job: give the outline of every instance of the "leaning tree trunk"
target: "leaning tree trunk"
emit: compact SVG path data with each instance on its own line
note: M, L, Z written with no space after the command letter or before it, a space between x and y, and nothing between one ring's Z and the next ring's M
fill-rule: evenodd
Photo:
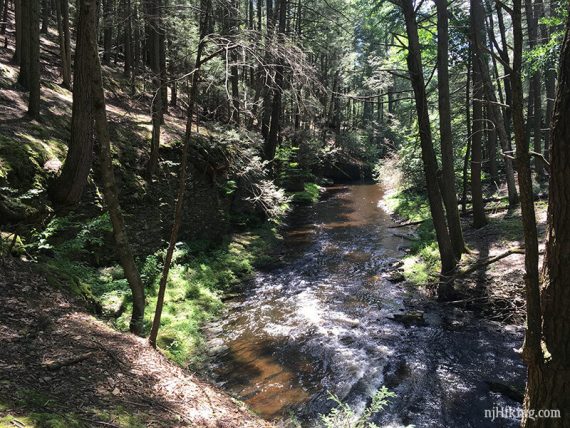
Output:
M142 334L145 302L144 293L144 287L135 262L129 243L118 197L118 193L113 170L111 148L102 78L101 66L98 53L96 26L96 0L81 0L80 7L80 20L84 27L87 52L85 54L91 70L88 83L91 87L93 112L96 133L99 141L100 150L101 173L103 184L103 194L109 213L113 229L117 252L132 293L133 307L130 325L130 332L137 334Z
M415 96L418 119L421 149L429 203L439 249L443 275L450 272L456 267L456 260L447 227L446 220L437 178L438 168L433 143L429 119L427 97L424 81L417 24L416 20L413 0L401 0L400 5L403 11L409 43L407 61L411 81Z
M532 358L527 360L528 370L528 379L524 404L525 410L536 409L558 409L561 413L561 419L538 419L525 418L522 422L522 427L566 427L570 418L570 319L567 312L570 305L570 265L569 261L570 249L570 212L567 206L570 196L570 123L567 119L570 115L570 17L567 22L566 31L561 53L559 77L552 122L547 244L542 273L542 289L540 298L537 290L533 290L533 308L538 338L534 342L535 349L528 350Z
M449 38L448 31L448 19L447 0L437 0L438 52L438 94L439 116L442 162L442 172L441 189L446 212L448 226L454 252L456 258L460 259L465 248L459 214L455 183L453 144L453 137L451 125L451 112L449 86L448 53Z

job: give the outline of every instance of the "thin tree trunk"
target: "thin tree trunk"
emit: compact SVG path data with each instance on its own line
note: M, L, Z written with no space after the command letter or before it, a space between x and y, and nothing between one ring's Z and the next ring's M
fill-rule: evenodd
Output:
M151 180L157 171L159 163L159 154L162 114L161 70L160 51L160 17L159 19L160 9L159 0L151 0L146 11L150 14L148 24L151 40L147 41L150 64L152 72L153 87L151 111L152 128L151 145L151 150L146 172L147 179Z
M484 208L481 179L482 165L482 155L483 115L483 105L484 91L482 75L482 63L487 60L483 56L480 47L485 33L482 3L478 0L470 0L471 34L473 45L472 53L473 99L472 144L471 151L472 155L471 164L471 187L473 211L473 227L478 228L483 227L487 222Z
M124 0L124 13L125 19L124 42L124 64L123 75L128 78L129 78L131 74L133 57L132 50L132 19L131 0Z
M71 55L69 23L68 0L56 0L56 10L58 31L60 50L60 57L62 65L62 86L67 89L71 89Z
M17 65L21 65L22 47L22 1L28 1L26 0L14 0L15 27L15 49L12 61Z
M465 245L460 221L455 184L454 160L453 147L453 137L451 125L451 112L449 88L448 51L449 38L448 31L448 19L447 0L436 0L438 37L438 96L439 118L442 160L442 171L441 190L446 212L447 223L455 256L459 261L465 249Z
M278 142L278 136L281 126L282 95L284 82L284 68L282 59L278 59L275 71L276 75L275 80L275 87L271 108L271 122L265 149L265 159L272 161L275 155ZM278 26L277 43L282 43L286 24L287 8L287 0L279 0L277 6L279 15Z
M461 201L462 207L462 212L465 213L467 204L468 180L469 161L470 157L472 136L471 121L471 103L470 99L471 79L471 64L472 50L470 45L468 50L467 69L466 90L465 97L465 107L466 115L465 113L467 136L467 143L463 166L463 178L462 197Z
M532 130L534 151L538 153L542 153L542 132L541 127L542 123L541 76L539 70L534 70L529 80L529 105L527 121L528 133L526 138L530 138L530 132ZM537 6L533 6L532 0L525 0L525 10L527 23L528 41L529 49L532 50L537 46L538 30L538 18L537 14L538 10ZM544 179L544 164L540 158L535 157L533 160L536 173L539 178Z
M109 65L112 51L113 29L113 0L102 0L103 10L103 64Z
M195 104L197 100L200 69L207 30L207 25L209 18L211 5L209 0L201 0L200 31L200 38L197 49L195 65L195 69L192 78L192 84L188 103L186 129L179 176L178 189L178 193L172 230L160 280L155 313L149 337L149 342L152 347L156 348L158 332L159 331L168 276L178 236L178 232L182 221L182 217L186 187L187 166L188 152L191 141L192 133L192 123Z
M525 340L523 351L523 356L528 366L532 367L538 363L541 353L541 330L540 299L538 269L538 243L532 186L532 182L528 141L525 135L525 128L523 108L523 93L521 77L522 67L522 51L523 37L521 19L521 0L513 0L513 36L514 44L512 77L513 91L513 125L517 150L516 155L521 202L521 207L525 247L525 282L527 306L527 320Z
M29 91L28 114L32 119L40 120L40 56L40 8L39 1L35 0L31 0L29 6L29 42L27 55L29 56Z
M408 67L416 102L423 163L430 209L438 243L442 267L442 273L447 274L455 268L456 262L446 222L445 214L437 180L438 170L436 157L434 151L428 111L428 106L423 74L418 31L413 0L401 0L400 4L403 12L409 41L407 61Z
M49 0L42 0L41 7L41 33L46 34L48 34L49 24L49 20L51 13L51 9Z

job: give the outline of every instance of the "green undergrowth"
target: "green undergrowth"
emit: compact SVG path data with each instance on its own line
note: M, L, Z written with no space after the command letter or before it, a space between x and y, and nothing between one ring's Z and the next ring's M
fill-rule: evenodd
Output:
M237 291L254 272L256 268L272 263L271 249L279 239L277 230L269 226L261 226L256 229L226 237L222 244L214 246L204 241L177 244L169 276L158 344L168 357L183 365L200 363L200 351L203 341L200 331L202 325L217 315L223 306L222 298L225 293ZM132 305L130 289L121 267L115 263L108 263L108 255L112 252L111 227L107 213L88 220L71 217L56 218L36 237L38 241L29 247L48 256L41 257L40 268L53 286L67 289L74 294L81 296L98 309L118 330L127 331ZM148 334L154 313L157 290L166 250L162 249L138 260L140 272L146 288L145 328Z
M412 284L423 285L432 281L437 276L440 271L441 265L439 257L439 253L427 200L423 195L403 190L395 192L386 198L386 203L391 212L399 219L403 222L416 222L421 221L416 230L416 238L410 248L410 252L404 257L403 273L406 280Z
M22 388L16 389L9 399L0 398L0 428L17 427L62 428L86 428L92 426L95 422L99 425L107 425L134 428L141 428L145 425L140 417L129 412L120 406L111 407L103 409L85 407L80 414L68 411L66 404L58 398L38 389Z
M308 183L304 183L304 191L295 192L293 195L293 202L302 205L309 205L314 203L318 201L322 192L324 188L315 183L310 182Z

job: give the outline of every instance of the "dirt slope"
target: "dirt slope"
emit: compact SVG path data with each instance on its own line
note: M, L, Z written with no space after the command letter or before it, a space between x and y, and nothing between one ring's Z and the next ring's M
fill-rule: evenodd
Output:
M167 360L164 356L148 347L144 339L117 332L84 311L78 302L49 286L33 264L11 259L0 259L0 368L0 426L45 426L68 427L74 426L231 427L269 427L268 423L259 419L244 407L217 389Z

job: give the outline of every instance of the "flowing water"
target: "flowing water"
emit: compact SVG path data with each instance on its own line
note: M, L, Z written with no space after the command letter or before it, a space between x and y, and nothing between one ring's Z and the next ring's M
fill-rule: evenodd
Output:
M363 410L376 390L384 385L397 394L388 408L376 417L381 426L454 427L518 426L517 418L503 418L493 421L485 416L484 410L508 406L518 410L517 393L524 387L524 367L515 349L521 346L521 328L491 323L477 318L471 313L433 302L416 289L403 283L393 283L386 278L386 271L401 258L408 242L394 234L393 222L380 205L384 193L378 185L360 184L329 187L323 200L312 207L297 210L284 234L283 262L275 269L257 274L245 295L228 303L226 316L206 327L210 356L209 371L221 387L248 403L255 412L268 419L284 419L293 414L306 426L312 426L334 406L328 393L334 393L358 412Z

